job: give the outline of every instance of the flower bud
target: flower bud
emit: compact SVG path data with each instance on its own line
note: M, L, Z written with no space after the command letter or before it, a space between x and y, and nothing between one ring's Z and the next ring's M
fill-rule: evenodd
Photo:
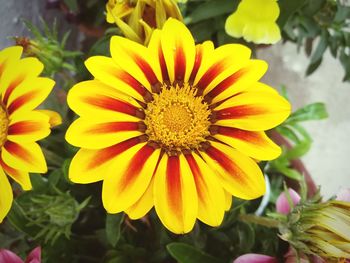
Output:
M140 43L147 44L154 29L157 28L162 28L166 20L170 17L175 18L181 21L183 20L181 13L177 5L177 0L109 0L106 6L107 15L106 19L108 23L115 23L126 37L132 40Z

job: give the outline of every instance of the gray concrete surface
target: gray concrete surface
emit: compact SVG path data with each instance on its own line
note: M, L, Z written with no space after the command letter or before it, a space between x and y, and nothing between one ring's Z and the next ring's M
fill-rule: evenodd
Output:
M328 120L308 123L305 125L315 140L312 149L303 159L316 182L322 186L322 192L328 197L336 193L341 186L350 188L350 170L348 166L350 154L350 143L348 137L350 133L350 83L342 83L343 70L339 64L328 54L317 72L307 78L303 77L308 60L302 53L298 54L295 46L291 44L286 45L278 44L258 52L259 57L268 61L270 66L264 81L278 88L282 83L287 86L294 109L312 102L322 101L326 103L330 116ZM0 49L14 43L8 37L11 36L21 36L27 34L20 20L23 17L36 24L40 15L48 19L58 16L63 31L70 27L64 24L64 19L56 11L46 11L44 8L45 0L0 0Z
M329 116L328 120L308 122L304 125L312 136L314 141L311 150L303 159L306 166L315 180L316 184L321 185L321 192L327 197L334 195L342 187L350 187L350 171L349 167L350 147L349 133L350 135L350 83L346 83L342 82L344 72L338 61L332 58L327 51L323 62L318 70L311 76L305 77L305 70L308 64L308 59L303 52L298 53L294 44L278 44L258 52L258 57L265 60L269 63L269 69L264 81L277 88L282 85L286 85L294 109L313 102L324 102L328 110Z

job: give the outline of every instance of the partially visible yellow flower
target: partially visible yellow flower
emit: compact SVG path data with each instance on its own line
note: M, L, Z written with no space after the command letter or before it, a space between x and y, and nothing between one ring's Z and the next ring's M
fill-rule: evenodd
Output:
M21 59L22 47L16 46L0 50L0 91L1 95L0 102L0 148L1 152L0 161L0 223L10 210L13 198L12 190L6 174L15 181L21 185L24 190L30 190L32 187L28 172L41 173L45 173L47 170L46 162L40 146L35 142L48 136L50 132L50 122L57 124L61 121L58 114L47 110L35 110L44 101L51 91L55 83L54 81L48 78L38 77L43 69L43 65L37 58L27 58Z
M117 25L125 36L130 39L137 42L147 44L154 29L156 28L160 29L169 17L175 18L179 20L183 19L180 11L176 3L184 1L170 0L109 0L106 6L107 14L106 19L108 23L116 23Z
M228 35L238 38L243 37L246 41L258 44L273 44L277 42L281 39L281 35L280 30L276 22L280 12L277 0L242 0L239 5L236 11L226 19L225 29Z
M288 224L280 228L281 234L281 238L287 241L296 249L308 255L316 255L320 256L328 262L342 262L342 259L346 259L350 258L350 203L348 202L332 200L324 203L316 203L308 202L296 206L288 217Z
M88 59L85 64L95 79L76 84L69 92L67 100L69 105L80 117L69 128L66 135L67 142L81 148L72 160L68 176L75 183L88 183L103 181L102 198L104 206L109 213L118 213L124 211L133 219L142 218L154 205L161 222L173 233L187 233L193 228L197 218L208 225L217 226L221 224L225 212L231 205L232 195L245 199L253 199L265 194L265 184L263 174L254 159L269 160L276 158L282 150L268 138L264 131L272 128L284 121L290 113L290 104L272 88L258 82L268 68L265 61L250 59L251 52L246 46L235 44L225 45L215 49L211 41L196 45L192 35L184 24L174 19L169 19L161 30L155 30L147 47L120 36L111 37L111 57L96 56Z

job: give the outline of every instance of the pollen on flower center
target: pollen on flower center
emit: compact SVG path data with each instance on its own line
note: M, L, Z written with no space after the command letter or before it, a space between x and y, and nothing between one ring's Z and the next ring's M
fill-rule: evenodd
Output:
M0 147L2 147L3 146L5 142L7 137L8 127L9 122L7 113L3 106L4 105L0 105Z
M147 104L147 108L145 111L145 123L147 127L146 133L152 141L158 142L164 149L169 150L195 149L198 148L200 143L206 140L205 138L210 134L208 130L210 123L209 119L210 111L206 102L204 102L202 96L196 96L196 90L189 86L179 87L168 87L164 86L160 94L154 94L154 100Z

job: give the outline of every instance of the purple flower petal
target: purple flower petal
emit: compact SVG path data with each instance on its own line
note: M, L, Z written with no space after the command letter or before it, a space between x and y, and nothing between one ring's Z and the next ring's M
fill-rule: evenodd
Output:
M1 250L0 251L0 263L23 263L23 260L15 254L9 250L3 249Z
M41 247L36 247L36 248L32 250L30 254L28 256L25 262L26 263L41 263Z
M286 195L283 191L277 199L276 204L276 208L277 212L284 214L289 214L291 210L290 206L288 202L287 196ZM294 205L298 204L301 198L298 193L293 190L294 189L289 188L288 190L292 201Z
M271 263L278 263L277 259L273 257L259 254L244 254L233 261L233 263Z

